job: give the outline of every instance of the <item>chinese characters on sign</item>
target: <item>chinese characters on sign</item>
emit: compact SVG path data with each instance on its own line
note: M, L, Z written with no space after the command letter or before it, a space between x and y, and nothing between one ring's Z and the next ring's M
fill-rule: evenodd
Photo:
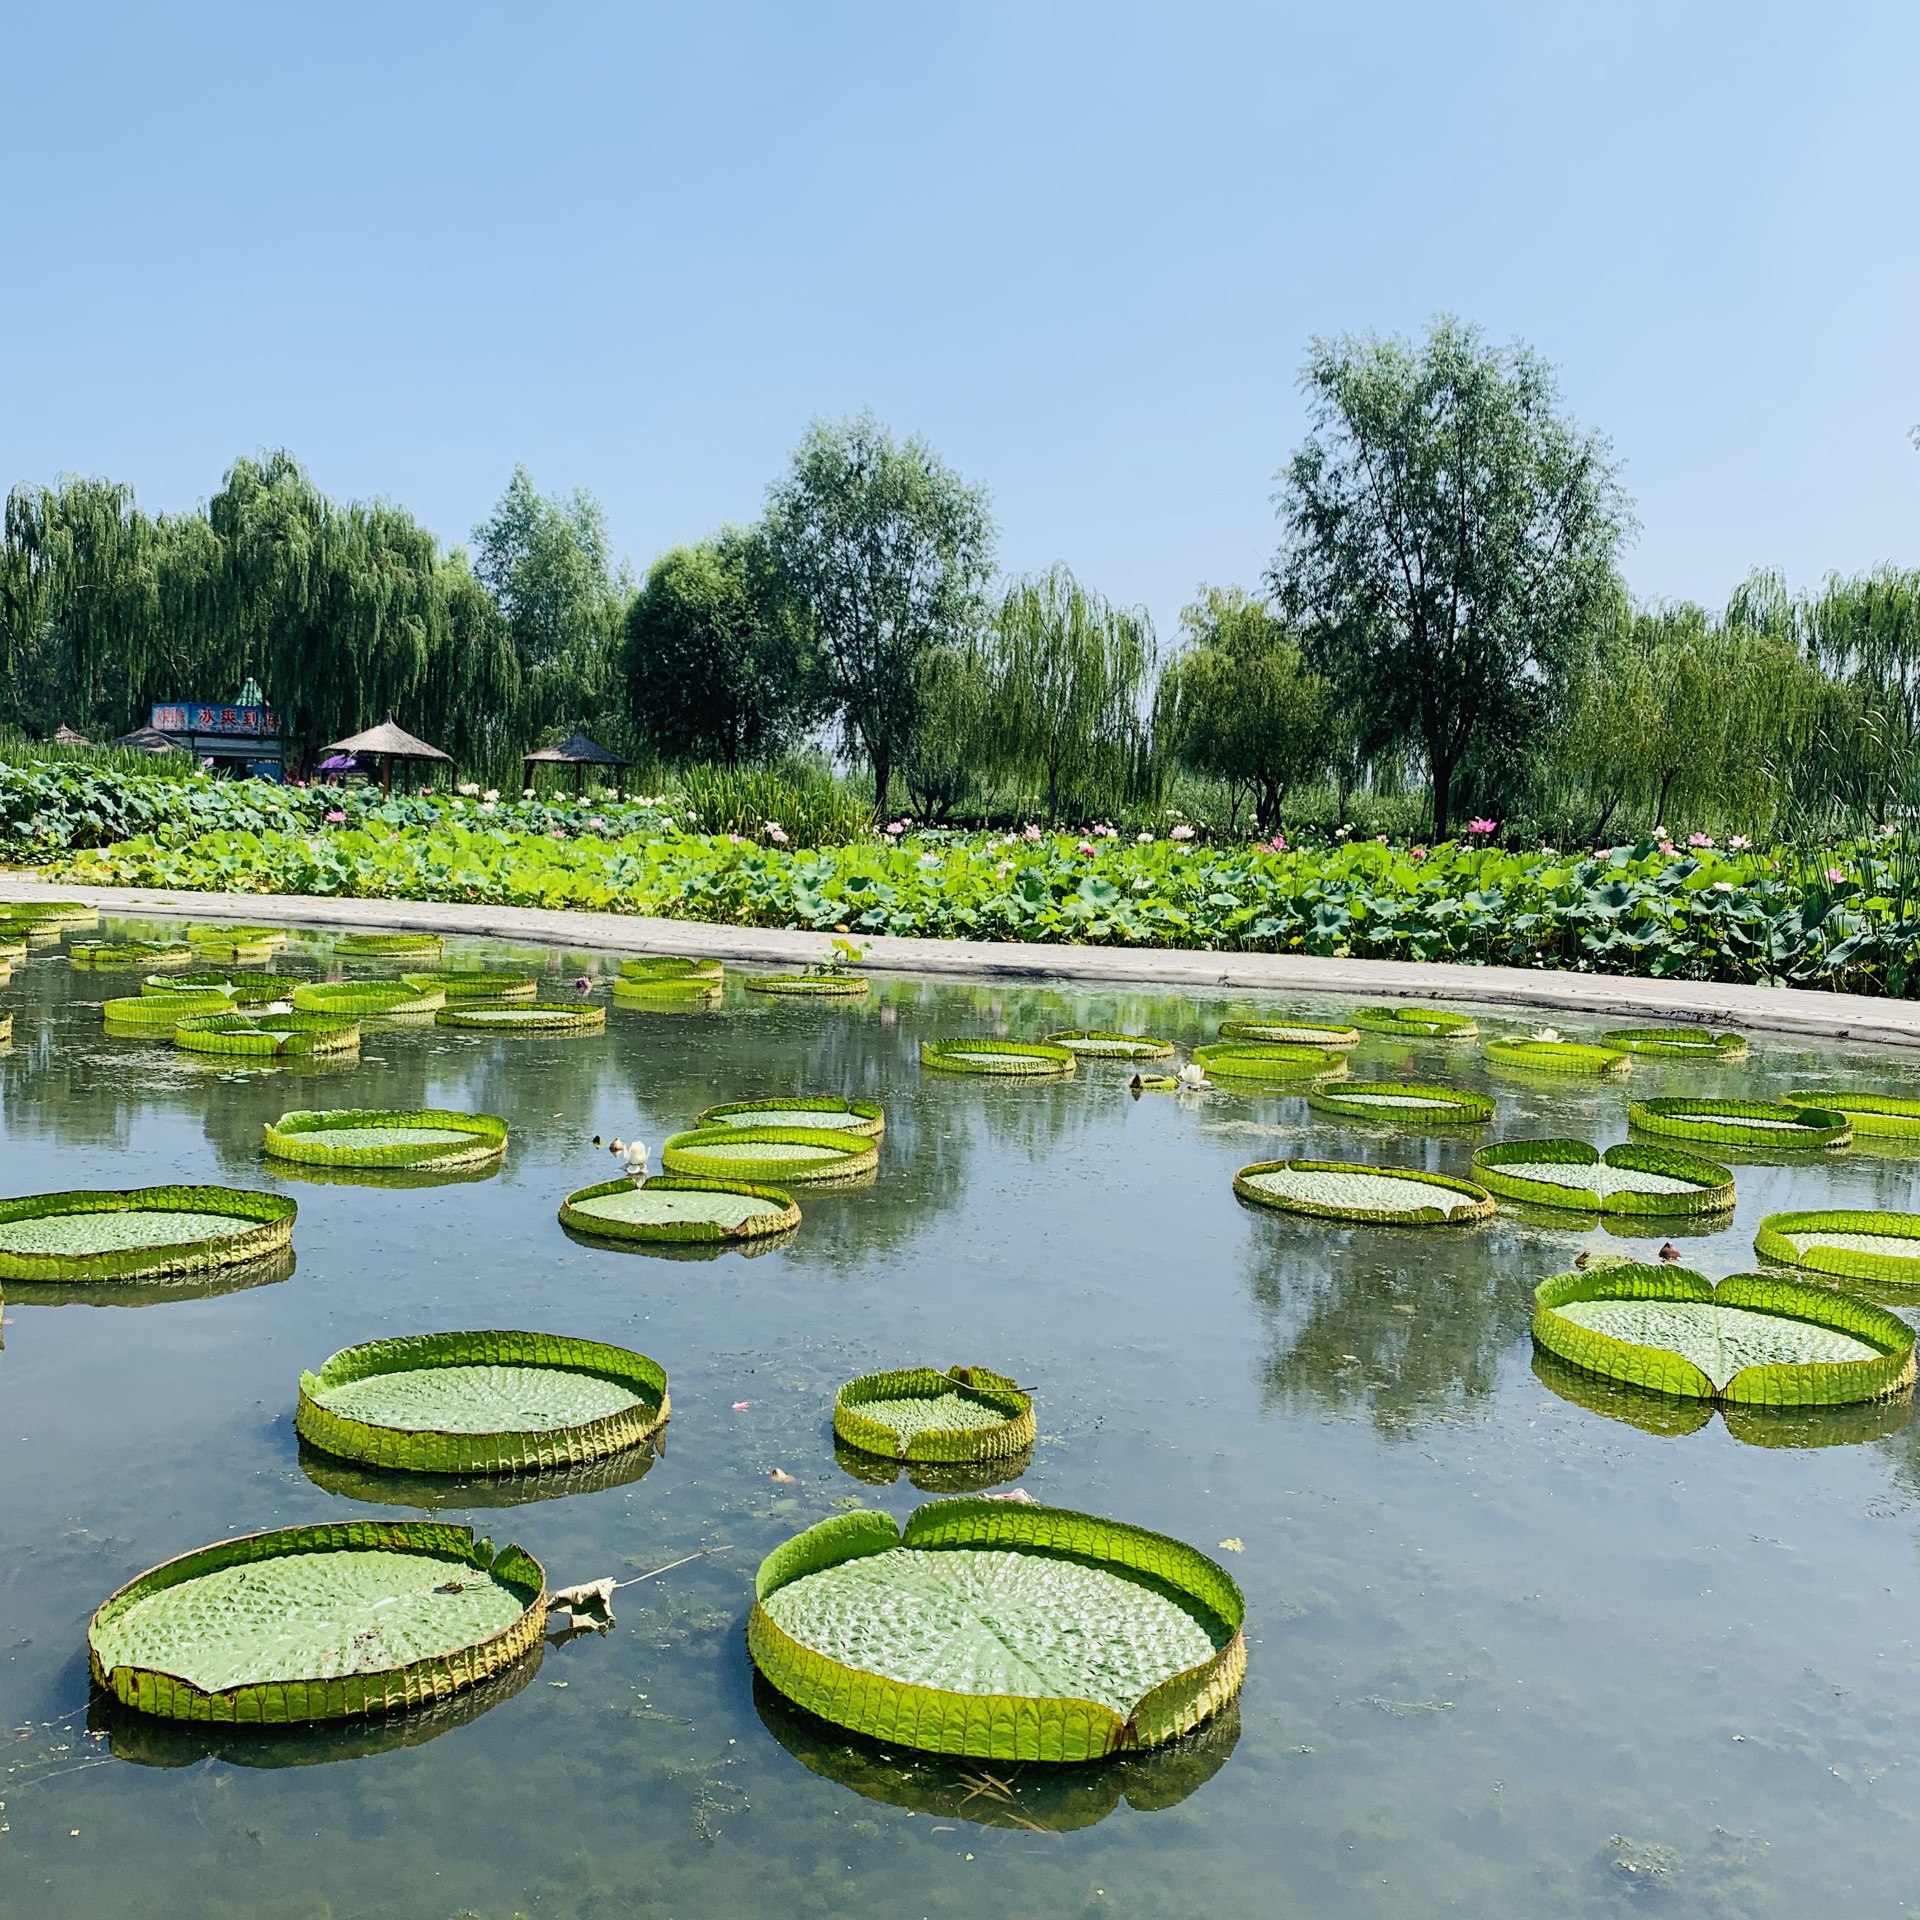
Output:
M241 737L276 737L279 732L279 716L269 708L262 706L241 706L194 702L154 704L150 724L160 731L170 733L216 734Z

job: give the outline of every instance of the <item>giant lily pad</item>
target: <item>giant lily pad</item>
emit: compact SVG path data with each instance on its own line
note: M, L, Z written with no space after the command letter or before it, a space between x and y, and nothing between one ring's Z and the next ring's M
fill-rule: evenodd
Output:
M1363 1037L1359 1026L1271 1016L1228 1020L1220 1024L1219 1035L1223 1040L1342 1049L1357 1045Z
M1614 1048L1560 1040L1534 1039L1496 1039L1487 1043L1486 1058L1492 1065L1533 1074L1594 1078L1624 1074L1632 1069L1632 1055Z
M1629 1108L1630 1123L1645 1132L1698 1142L1792 1150L1841 1148L1849 1144L1853 1133L1847 1116L1836 1111L1781 1103L1731 1100L1664 1098L1632 1103Z
M317 1374L302 1373L295 1429L305 1441L339 1457L412 1473L507 1473L572 1467L651 1441L670 1417L666 1373L653 1359L621 1347L539 1333L491 1331L413 1336L367 1343L336 1352Z
M1920 1285L1920 1214L1839 1209L1774 1213L1762 1220L1754 1245L1763 1257L1813 1272L1854 1279L1888 1281L1907 1286Z
M697 1117L696 1128L707 1129L721 1126L744 1127L822 1127L877 1138L885 1131L884 1112L880 1104L833 1095L773 1096L763 1100L727 1103L708 1108Z
M1353 1024L1365 1032L1405 1039L1466 1040L1477 1036L1477 1024L1471 1017L1432 1007L1395 1005L1360 1009L1354 1016Z
M427 932L361 933L342 935L335 944L335 954L344 959L377 960L439 958L443 950L442 936Z
M457 1003L444 1008L434 1016L436 1025L443 1027L512 1033L603 1032L606 1022L606 1008L587 1002L533 1002L497 1006Z
M446 1002L482 1001L504 1003L532 1001L538 997L538 982L534 976L516 972L467 969L401 973L401 983L419 993L440 992Z
M825 971L817 973L742 975L741 984L749 992L781 996L843 998L863 998L871 988L866 976L838 971Z
M288 1245L297 1211L295 1201L280 1195L214 1186L160 1186L123 1190L79 1190L0 1200L0 1278L51 1282L120 1280L174 1273L194 1273L258 1260Z
M404 1168L437 1173L489 1161L504 1153L508 1129L504 1119L454 1110L355 1110L291 1111L265 1126L264 1151L270 1158L317 1166Z
M198 969L175 976L156 975L142 981L142 994L151 997L192 994L223 995L230 1004L244 1009L288 1001L305 980L301 976L229 969Z
M1245 1042L1225 1042L1197 1047L1192 1057L1208 1076L1221 1080L1274 1083L1345 1078L1350 1068L1343 1052L1313 1047Z
M179 1021L191 1014L229 1012L235 1003L224 990L208 987L163 994L144 991L141 996L111 999L101 1004L106 1031L120 1035L169 1036Z
M189 929L187 937L196 955L204 961L233 962L264 961L283 950L288 943L285 930L268 927L196 927Z
M1044 1044L1063 1047L1077 1056L1140 1060L1172 1057L1175 1051L1173 1044L1152 1036L1105 1030L1068 1029L1049 1033L1044 1036Z
M722 961L671 956L640 956L623 961L612 991L617 1004L639 1007L686 1007L718 1003L724 985L724 967Z
M881 1372L858 1377L842 1386L835 1401L834 1431L848 1445L897 1461L967 1462L1007 1458L1030 1450L1036 1434L1031 1397L1011 1379L983 1368L956 1367L945 1373L922 1367Z
M281 1013L191 1012L178 1019L172 1029L174 1046L192 1052L243 1057L326 1056L356 1052L361 1040L359 1023L346 1017L295 1010Z
M1062 1045L1012 1041L989 1038L969 1039L960 1038L922 1042L920 1052L921 1066L944 1072L1007 1077L1055 1077L1075 1072L1075 1055Z
M1920 1140L1920 1100L1872 1093L1823 1089L1804 1092L1792 1092L1782 1096L1785 1105L1838 1113L1849 1123L1855 1136Z
M79 970L122 971L161 966L191 965L195 950L186 942L128 941L124 942L75 942L68 949L69 964Z
M1313 1085L1307 1092L1308 1105L1317 1111L1346 1118L1378 1121L1417 1131L1488 1123L1495 1117L1495 1103L1486 1096L1469 1090L1436 1085L1388 1082Z
M355 1018L375 1017L397 1023L425 1019L447 1006L446 996L437 988L422 990L408 985L361 982L311 982L295 987L291 1005L298 1010L335 1014Z
M761 1564L747 1633L756 1666L781 1693L816 1716L901 1746L1003 1760L1085 1761L1173 1740L1204 1721L1235 1695L1244 1673L1243 1600L1232 1578L1206 1555L1161 1534L1066 1510L958 1498L919 1507L901 1530L889 1515L859 1511L823 1521L776 1549Z
M737 1179L694 1178L665 1173L640 1184L622 1178L577 1190L563 1200L558 1217L566 1227L588 1236L611 1240L694 1246L749 1242L791 1232L801 1223L801 1210L788 1193L774 1187Z
M1666 1058L1725 1059L1738 1058L1748 1052L1745 1036L1735 1032L1714 1032L1707 1028L1673 1027L1614 1028L1603 1035L1603 1043L1610 1048L1650 1057Z
M758 1182L814 1184L855 1178L872 1172L877 1165L877 1145L870 1137L834 1127L723 1125L697 1128L670 1136L662 1146L662 1165L671 1173L703 1177Z
M1496 1211L1493 1196L1471 1181L1421 1170L1310 1160L1258 1163L1240 1169L1234 1180L1234 1191L1245 1201L1278 1210L1333 1219L1397 1225L1466 1224L1490 1217Z
M1548 1139L1505 1142L1480 1148L1471 1161L1475 1178L1497 1195L1545 1206L1639 1216L1682 1215L1725 1212L1736 1204L1733 1173L1718 1164L1674 1149L1632 1144L1615 1145L1602 1153L1582 1140Z
M100 915L100 909L80 902L66 901L43 902L9 902L4 909L7 918L17 923L55 929L97 926Z
M1608 1378L1680 1397L1782 1406L1832 1405L1873 1399L1911 1385L1914 1374L1914 1330L1882 1308L1823 1287L1758 1274L1734 1275L1718 1285L1687 1270L1627 1265L1556 1276L1537 1287L1533 1329L1535 1341L1561 1358Z
M93 1616L87 1639L94 1682L129 1707L172 1719L271 1725L381 1713L433 1703L475 1685L530 1651L542 1635L547 1607L544 1571L517 1546L495 1551L466 1528L427 1522L357 1522L281 1529L224 1541L157 1566L114 1593Z

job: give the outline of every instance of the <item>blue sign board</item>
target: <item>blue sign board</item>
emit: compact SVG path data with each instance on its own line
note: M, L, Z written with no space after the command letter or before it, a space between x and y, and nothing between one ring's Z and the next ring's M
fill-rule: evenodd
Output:
M152 705L150 725L163 732L205 734L245 738L277 738L280 730L279 716L265 705L239 705L193 701Z

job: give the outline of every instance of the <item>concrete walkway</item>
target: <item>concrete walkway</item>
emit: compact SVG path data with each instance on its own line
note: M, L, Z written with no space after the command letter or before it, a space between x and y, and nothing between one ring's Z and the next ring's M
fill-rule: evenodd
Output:
M1920 1046L1920 1003L1800 990L1626 978L1555 971L1303 956L863 936L868 970L928 975L1039 979L1092 985L1238 988L1278 995L1309 993L1423 1001L1467 1001L1483 1005L1773 1031L1810 1037ZM0 871L0 902L69 899L96 905L108 914L492 937L586 950L706 957L776 967L814 961L827 955L829 935L597 913L383 899L242 894L77 886Z

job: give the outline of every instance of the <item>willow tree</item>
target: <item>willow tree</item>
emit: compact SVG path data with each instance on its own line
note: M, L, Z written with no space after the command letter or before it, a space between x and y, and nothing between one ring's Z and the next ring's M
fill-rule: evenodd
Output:
M1496 732L1563 680L1612 591L1614 559L1628 519L1604 443L1563 419L1551 371L1526 348L1490 349L1476 330L1442 318L1421 345L1374 337L1315 341L1303 379L1312 429L1284 472L1278 501L1285 537L1270 577L1288 612L1305 630L1310 659L1333 679L1345 704L1359 702L1423 754L1431 784L1435 836L1445 835L1453 814L1455 774L1480 736Z

